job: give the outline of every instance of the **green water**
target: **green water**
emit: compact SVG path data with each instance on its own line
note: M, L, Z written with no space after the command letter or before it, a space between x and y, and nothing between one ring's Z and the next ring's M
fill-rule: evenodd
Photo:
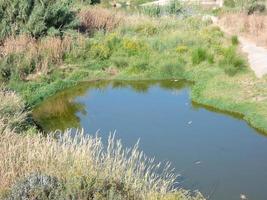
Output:
M116 131L117 137L122 139L125 146L132 146L140 138L140 147L150 156L154 157L159 161L171 161L179 176L179 185L192 190L199 189L208 199L223 200L238 200L243 193L248 199L259 200L267 200L267 138L248 126L246 122L236 116L232 116L216 112L215 110L192 103L190 99L190 84L178 81L169 80L167 81L100 81L88 83L84 83L61 92L44 102L34 110L33 115L35 119L47 132L59 129L63 130L67 128L84 128L86 133L93 134L97 133L105 139L112 132Z

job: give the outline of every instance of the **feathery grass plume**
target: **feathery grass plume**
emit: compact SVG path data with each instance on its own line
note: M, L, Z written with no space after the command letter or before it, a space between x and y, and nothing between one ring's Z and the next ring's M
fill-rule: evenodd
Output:
M178 195L187 195L185 191L173 189L176 177L171 168L169 163L163 165L145 156L143 152L138 149L138 143L132 148L124 149L120 140L115 140L115 135L111 135L108 140L107 144L103 143L100 137L87 135L82 131L72 132L68 130L63 133L53 133L44 138L43 135L18 135L5 131L0 137L0 172L1 181L0 184L0 191L7 191L14 184L18 181L34 173L41 173L58 178L64 185L65 189L60 195L75 196L79 199L85 199L89 196L88 191L90 191L90 195L99 195L103 197L113 191L121 193L122 199L172 199L166 196L178 197ZM171 198L175 200L181 198Z
M5 130L9 130L18 131L21 127L25 121L28 113L26 112L25 111L25 106L23 100L18 96L17 96L15 92L6 90L3 86L0 86L0 97L1 101L0 106L0 134L2 134Z

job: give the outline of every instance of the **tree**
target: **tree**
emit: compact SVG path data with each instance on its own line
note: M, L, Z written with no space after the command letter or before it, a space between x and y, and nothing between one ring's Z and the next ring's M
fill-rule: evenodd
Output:
M36 38L40 37L47 34L61 34L65 29L76 27L77 23L75 19L75 14L70 8L70 1L68 0L54 1L56 0L0 0L0 40L2 40L6 37L12 35L16 35L22 33L27 33L31 35Z

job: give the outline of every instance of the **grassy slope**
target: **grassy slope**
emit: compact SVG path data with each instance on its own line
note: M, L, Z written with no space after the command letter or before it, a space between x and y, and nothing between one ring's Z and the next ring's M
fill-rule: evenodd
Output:
M180 78L194 81L195 83L192 92L192 100L199 103L211 106L222 110L241 114L252 126L257 128L262 131L267 131L267 105L265 84L267 83L265 78L258 80L250 70L244 66L245 64L237 53L236 47L232 44L230 39L225 38L220 30L196 18L191 18L184 20L179 20L168 17L153 19L148 17L136 16L126 16L127 23L123 23L116 29L111 32L104 34L99 32L92 38L84 38L82 35L82 43L76 43L70 52L64 56L64 69L56 67L51 75L42 77L40 81L34 81L24 82L15 80L9 82L9 87L21 92L31 106L36 104L48 96L53 94L57 91L83 80L106 79L134 79L138 80L145 79L162 79L171 78L175 79Z

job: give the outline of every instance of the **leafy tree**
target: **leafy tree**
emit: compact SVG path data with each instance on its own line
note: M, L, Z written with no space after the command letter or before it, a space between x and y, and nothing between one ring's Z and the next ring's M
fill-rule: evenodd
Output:
M22 33L27 33L37 38L47 34L56 34L60 35L65 30L69 28L73 28L78 25L75 19L75 12L71 11L70 6L71 2L68 0L10 0L0 0L0 40L3 40L5 37Z

